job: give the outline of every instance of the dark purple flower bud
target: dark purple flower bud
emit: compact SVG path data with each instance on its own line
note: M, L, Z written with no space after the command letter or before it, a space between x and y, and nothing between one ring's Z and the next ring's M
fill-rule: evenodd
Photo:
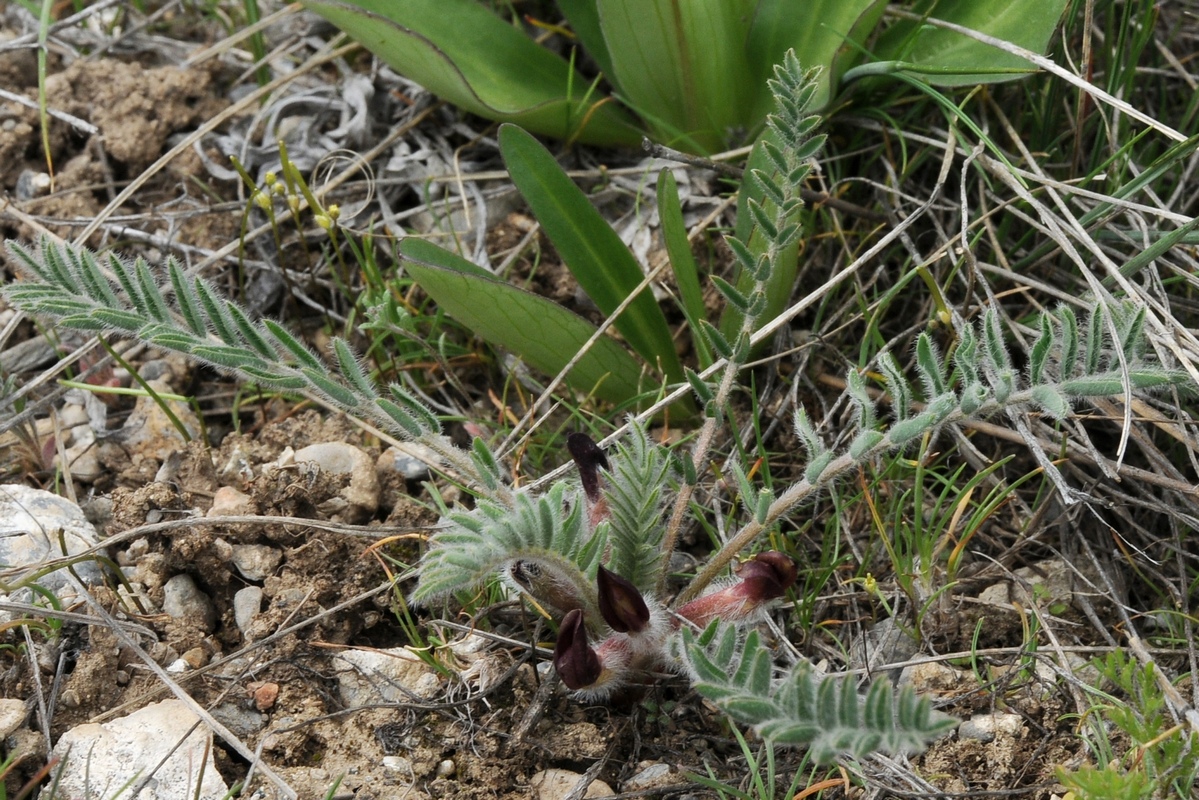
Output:
M599 658L589 645L582 610L576 609L571 611L563 618L559 631L559 637L555 646L553 663L564 684L572 690L579 690L593 685L601 677L602 667Z
M576 432L568 435L567 442L567 447L578 469L583 488L589 501L596 504L600 499L600 483L599 468L608 468L608 462L604 453L590 437L582 433Z
M615 631L622 633L640 633L650 622L650 611L640 592L634 584L601 566L598 573L598 601L600 613L609 626Z
M742 564L738 571L738 576L746 585L743 591L745 596L757 601L762 602L780 597L795 583L798 573L797 567L793 559L779 551L766 551L757 554L754 558Z

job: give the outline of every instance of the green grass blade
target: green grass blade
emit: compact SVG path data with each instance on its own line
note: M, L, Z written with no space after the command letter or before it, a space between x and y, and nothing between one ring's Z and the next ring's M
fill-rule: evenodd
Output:
M660 174L657 186L658 207L664 240L680 296L680 306L688 322L701 369L705 369L713 363L713 358L705 340L698 332L699 321L707 318L697 266L688 238L679 200L676 182L670 169L664 169Z

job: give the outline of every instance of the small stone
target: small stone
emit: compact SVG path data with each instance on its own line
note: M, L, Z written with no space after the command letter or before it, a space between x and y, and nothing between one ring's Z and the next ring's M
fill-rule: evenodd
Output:
M191 668L189 663L182 658L178 658L167 666L164 670L169 674L182 674L187 672Z
M401 756L395 755L383 756L382 765L386 771L398 773L410 776L413 774L413 767L410 760Z
M165 585L169 572L169 567L165 556L161 553L147 553L138 560L136 570L136 579L152 591Z
M18 176L14 191L17 199L23 201L34 199L43 196L49 192L51 185L50 175L44 172L36 172L25 168Z
M680 782L672 773L671 769L668 764L657 762L642 762L637 773L622 784L622 792L633 792L664 788Z
M441 457L433 450L423 445L408 442L401 447L390 447L381 454L376 462L376 468L380 473L397 472L407 480L420 480L426 478L429 474L429 465L440 465L442 461Z
M282 561L283 555L280 550L266 545L232 545L232 562L240 574L248 580L255 581L261 581L273 574Z
M239 590L234 596L233 603L235 623L245 638L250 625L254 618L261 610L264 593L262 588L255 586L250 586Z
M24 724L28 711L24 701L16 699L0 699L0 741L7 738Z
M233 560L233 546L223 538L218 537L213 540L212 545L213 551L217 559L223 562L229 562Z
M224 486L216 490L213 499L213 504L206 514L208 518L226 516L252 516L257 514L258 510L252 497L232 487Z
M435 773L437 777L446 778L453 776L456 770L456 766L454 761L450 759L446 759L439 762L436 768Z
M78 426L87 424L89 421L88 413L84 405L77 403L65 403L59 411L58 416L59 424L62 429L72 429Z
M149 552L149 541L144 538L134 540L125 551L130 564L135 564Z
M264 682L256 685L252 685L252 695L255 707L259 712L265 712L273 708L276 702L280 691L280 687L277 683L269 682Z
M534 774L530 780L530 785L537 800L563 800L571 794L583 779L581 774L562 769L547 769ZM611 788L601 780L593 780L582 796L586 799L603 797L615 794Z
M295 453L296 463L309 462L316 463L324 474L349 474L349 484L339 493L340 508L321 509L337 515L348 522L362 522L371 517L378 508L380 487L375 465L367 454L357 447L344 442L326 442L305 447Z
M946 695L960 692L964 686L977 684L970 674L937 662L924 662L904 668L899 681L900 686L911 685L918 695Z
M985 743L993 742L998 735L1004 734L1015 737L1020 731L1023 725L1023 720L1021 716L1014 714L996 714L978 714L961 723L958 729L958 735L960 739L973 739Z
M242 737L249 737L263 729L268 721L268 717L258 711L247 708L237 702L224 702L211 710L213 717L235 734Z
M191 669L199 669L207 665L209 658L208 652L202 647L197 646L190 649L181 656L181 660L185 661Z
M138 399L133 410L121 429L120 440L130 457L134 458L138 455L161 462L166 460L171 454L186 449L186 442L162 407L152 397L144 396ZM193 439L197 438L201 429L199 422L188 403L175 400L164 401ZM146 383L160 395L176 393L171 385L161 380L151 380Z
M172 663L179 658L178 653L174 648L165 642L154 642L149 649L149 654L154 662L164 666Z
M217 618L211 599L198 588L192 578L184 573L171 578L164 587L163 611L175 619L186 621L203 629L205 633L210 633L215 629Z

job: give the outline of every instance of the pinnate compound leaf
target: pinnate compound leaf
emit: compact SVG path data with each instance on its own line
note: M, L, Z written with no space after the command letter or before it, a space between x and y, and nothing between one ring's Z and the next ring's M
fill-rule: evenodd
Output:
M771 78L774 65L782 62L787 49L793 48L800 63L807 67L824 67L819 81L814 83L811 103L814 108L824 108L835 92L844 69L861 58L858 51L847 43L851 41L863 42L879 21L886 6L885 0L810 0L804 4L802 13L796 13L796 6L787 0L764 0L757 4L746 45L751 62L754 85L762 85ZM756 98L755 119L760 118L770 110L770 94L763 93Z
M476 588L514 561L529 561L542 565L573 585L573 589L594 599L594 580L598 562L579 567L575 561L588 543L588 536L582 512L583 505L565 483L559 482L543 495L535 497L526 492L517 492L511 509L483 500L473 511L450 514L447 526L436 531L429 541L429 549L418 567L418 584L412 595L413 602L424 604L463 590Z
M531 366L547 374L557 375L595 332L595 327L581 317L542 297L515 287L492 276L485 276L480 268L437 246L409 237L399 247L407 270L447 313L488 341L515 353ZM581 392L593 392L601 398L615 403L624 402L638 393L641 381L641 369L636 360L613 339L602 335L565 377L569 385Z
M743 649L727 648L728 633L723 632L719 648L703 647L689 630L684 630L682 653L694 676L696 690L738 721L751 725L764 737L780 743L810 746L812 758L824 764L843 753L861 757L873 752L908 753L922 750L929 741L945 733L956 724L953 719L933 710L927 699L918 699L909 687L895 700L889 682L877 681L865 696L860 695L852 677L818 676L805 661L788 668L778 684L762 680L757 661L764 659L769 667L769 653L751 633ZM733 627L716 622L725 632ZM745 669L746 660L754 663L750 669Z

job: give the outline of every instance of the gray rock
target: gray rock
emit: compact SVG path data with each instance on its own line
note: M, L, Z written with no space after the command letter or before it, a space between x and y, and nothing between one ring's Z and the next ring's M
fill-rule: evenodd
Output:
M375 703L402 703L435 697L441 690L440 682L434 670L405 647L385 650L345 650L337 655L341 663L338 670L339 693L345 706L350 708Z
M998 735L1017 736L1023 725L1023 718L1016 714L997 714L978 714L961 723L958 729L958 736L962 739L972 739L987 743L992 742Z
M232 562L240 574L248 580L255 581L261 581L273 574L282 561L283 555L280 550L266 545L232 545Z
M264 592L260 587L250 586L239 590L234 596L233 603L235 620L238 628L245 637L253 619L260 611Z
M375 465L367 454L358 448L345 442L328 442L311 445L294 453L294 462L299 463L308 462L316 464L323 473L350 475L349 483L341 492L335 502L320 510L339 517L348 522L362 522L374 514L378 507L380 487Z
M251 736L264 728L268 721L267 716L252 708L248 708L233 702L225 702L211 709L214 718L239 737L247 737Z
M217 619L212 600L198 588L192 578L185 574L178 574L167 581L163 588L164 592L163 611L175 619L186 621L201 628L207 633L211 633L215 628Z
M643 791L653 789L658 789L676 784L681 782L678 776L672 774L671 768L667 764L659 762L643 762L639 771L622 784L622 792Z
M64 556L81 555L99 544L98 534L79 506L55 494L17 484L0 485L0 562L9 571L5 581L10 585L17 584L43 567L47 561ZM36 578L37 585L54 593L66 607L81 600L70 575L64 568ZM94 560L84 559L73 564L74 573L87 585L102 583L102 572ZM21 589L10 596L14 602L28 602L32 596L28 589ZM1 612L0 620L8 619L7 612ZM96 553L107 556L101 548Z
M186 444L183 438L161 406L149 396L139 397L132 412L121 429L120 440L130 457L136 460L136 456L163 462L174 452L185 450ZM193 439L197 438L202 428L190 406L184 402L172 400L166 403ZM161 380L151 380L146 383L161 395L176 393L171 385Z
M376 467L380 473L392 471L400 473L406 480L419 480L429 476L429 465L439 465L442 460L438 454L430 448L423 445L412 443L405 443L402 448L390 447L381 454L376 462Z
M221 800L229 790L216 769L212 756L212 733L203 724L191 729L199 719L182 703L173 699L156 703L127 716L102 724L84 724L67 731L56 744L52 754L62 759L56 793L62 797L115 797L118 793L141 800L174 800L197 797L207 800ZM145 782L140 792L134 791L141 780ZM125 787L132 780L136 785Z
M252 497L232 487L225 486L218 489L213 498L213 504L205 516L209 517L232 516L249 516L257 514L257 508Z

